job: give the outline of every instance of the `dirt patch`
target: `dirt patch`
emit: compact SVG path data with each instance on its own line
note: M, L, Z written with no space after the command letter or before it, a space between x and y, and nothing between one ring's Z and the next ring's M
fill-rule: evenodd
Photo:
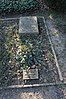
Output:
M36 88L38 87L34 88L31 88L27 89L29 88L23 89L24 88L20 89L16 89L6 90L0 90L0 99L65 99L64 95L63 94L63 88L53 86L49 87L51 86L47 87L42 87Z
M66 81L66 75L65 77L66 73L65 74L66 70L66 33L65 35L66 31L66 24L65 15L53 13L51 13L47 16L46 17L46 21L49 31L52 41L54 45L55 49L59 64L62 74L64 78L64 81Z

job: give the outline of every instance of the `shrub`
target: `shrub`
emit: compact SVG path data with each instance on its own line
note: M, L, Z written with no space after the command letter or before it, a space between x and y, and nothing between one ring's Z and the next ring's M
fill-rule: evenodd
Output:
M62 11L66 11L66 0L45 0L46 3L49 7L60 11L61 10Z
M1 13L3 11L10 11L8 12L13 11L22 11L23 10L24 11L29 9L33 9L37 7L38 7L38 2L35 0L6 0L8 1L1 0L0 3L0 9Z

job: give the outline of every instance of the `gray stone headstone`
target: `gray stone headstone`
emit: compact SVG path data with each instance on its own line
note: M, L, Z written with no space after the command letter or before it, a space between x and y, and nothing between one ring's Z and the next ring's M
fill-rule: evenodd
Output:
M35 16L31 17L20 17L19 22L19 34L26 33L26 34L31 33L31 34L34 33L39 33L38 26L37 17Z
M38 69L32 69L28 70L23 70L23 80L34 79L38 79Z

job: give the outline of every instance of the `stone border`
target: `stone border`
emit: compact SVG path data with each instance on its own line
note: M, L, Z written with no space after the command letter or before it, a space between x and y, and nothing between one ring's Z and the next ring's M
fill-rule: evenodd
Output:
M17 17L13 18L15 17L11 18L0 18L0 20L6 20L4 21L9 20L20 19L18 18L23 17L25 16L21 16L19 17ZM37 18L40 17L38 18L43 18L43 16L36 16ZM27 17L27 16L26 15L26 17ZM30 17L30 16L29 15L29 17Z
M25 85L13 85L6 87L0 87L0 90L5 89L11 89L24 88L29 88L38 87L51 86L55 86L62 85L66 85L66 82L59 82L55 83L47 83L39 84ZM63 81L62 73L61 72L58 62L54 48L50 37L48 28L46 24L45 18L42 16L38 16L36 17L42 18L43 18L43 19L45 26L48 37L49 41L51 45L52 50L55 58L56 65L58 72L60 81ZM10 20L19 19L19 17L15 18L11 18L1 19L0 20Z
M54 55L55 60L57 69L58 71L60 81L63 81L63 77L61 72L60 67L58 63L57 57L54 49L53 44L51 40L51 39L48 28L46 24L45 18L43 16L43 21L45 25L46 30L50 44L51 44L51 48Z
M4 21L8 20L12 20L19 19L21 18L19 17L23 17L25 16L22 16L18 17L13 18L15 17L11 18L0 18L0 20L6 20ZM43 16L36 16L37 18L40 17L38 18L43 18ZM25 17L30 17L31 16L27 16Z
M20 88L18 89L23 88L29 88L40 87L53 86L66 85L66 83L58 82L56 83L48 83L38 84L26 85L14 85L6 87L0 87L0 90L5 89L17 89Z
M0 20L5 21L12 20L19 19L19 17L15 17L17 18L0 18Z

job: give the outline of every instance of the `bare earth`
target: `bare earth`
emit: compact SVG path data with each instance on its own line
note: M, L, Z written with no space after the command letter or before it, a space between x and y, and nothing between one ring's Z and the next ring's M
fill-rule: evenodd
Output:
M51 19L51 15L47 18L46 22L49 30L53 45L54 45L55 50L59 64L62 74L64 81L65 83L66 81L66 21L65 16L59 15L55 16L55 17L54 19L53 15Z
M51 86L47 87L42 87L36 88L38 87L34 88L31 88L27 89L29 88L23 89L15 89L5 90L1 90L0 93L0 99L65 99L62 93L62 92L61 88L60 88L53 86L49 87Z

